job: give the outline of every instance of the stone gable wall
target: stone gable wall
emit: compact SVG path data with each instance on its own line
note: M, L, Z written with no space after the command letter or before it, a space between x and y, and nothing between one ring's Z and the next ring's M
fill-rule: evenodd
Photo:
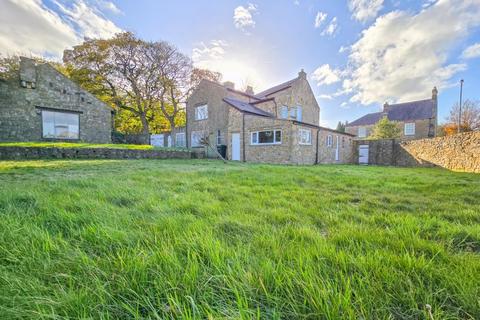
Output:
M105 104L61 74L48 64L37 65L30 63L24 63L21 74L18 78L0 82L0 141L43 141L41 108L51 108L59 111L66 110L77 112L81 112L79 116L80 122L80 141L92 143L110 143L112 130L111 109ZM27 88L20 86L20 79L30 82ZM34 88L30 83L34 83Z

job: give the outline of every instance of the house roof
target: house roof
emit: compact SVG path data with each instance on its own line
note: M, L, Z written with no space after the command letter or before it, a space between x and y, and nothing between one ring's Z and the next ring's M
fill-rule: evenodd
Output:
M387 108L387 113L381 112L371 113L364 116L348 124L347 126L351 126L372 125L379 121L385 114L389 120L394 121L401 121L416 120L429 119L434 117L436 102L432 99L428 99L426 100L422 100L390 105Z
M224 101L238 110L242 112L253 114L266 117L273 117L273 115L259 108L258 108L253 105L249 103L230 98L223 98Z
M293 79L273 87L256 94L255 96L258 98L264 98L272 94L286 89L291 87L292 85L298 78L294 78L296 79Z
M357 135L353 134L352 134L345 132L340 131L326 127L316 125L299 121L295 120L292 120L294 124L310 127L335 133L343 135L346 135L354 137Z

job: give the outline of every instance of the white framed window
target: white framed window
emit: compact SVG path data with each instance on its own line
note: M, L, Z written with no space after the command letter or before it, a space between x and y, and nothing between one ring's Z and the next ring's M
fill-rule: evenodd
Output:
M79 114L75 113L42 110L42 138L61 139L69 139L74 140L79 139Z
M415 135L415 123L405 123L404 128L404 135Z
M264 145L281 144L282 140L282 131L280 130L270 130L268 131L263 131L251 132L251 145Z
M192 131L191 134L191 146L194 147L202 147L201 140L203 137L203 132L201 131Z
M186 145L185 137L185 133L176 133L175 141L175 145L178 147L185 147Z
M297 106L296 109L296 120L298 121L302 121L302 108L301 106Z
M299 129L299 144L302 145L310 145L312 144L311 135L311 130L307 129Z
M197 106L195 109L195 120L203 120L208 119L208 105L200 105L202 106Z
M362 138L365 137L366 137L367 133L366 135L367 131L366 133L366 127L359 127L358 130L358 137Z
M332 147L333 143L333 136L331 135L327 135L326 143L327 147Z
M280 111L280 118L285 119L287 119L289 114L289 111L287 106L281 106Z
M296 107L292 107L290 110L290 118L292 119L296 119L297 117L297 109Z

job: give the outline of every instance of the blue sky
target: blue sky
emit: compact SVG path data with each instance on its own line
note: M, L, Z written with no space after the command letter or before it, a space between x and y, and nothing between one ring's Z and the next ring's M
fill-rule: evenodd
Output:
M295 77L302 67L308 73L310 82L320 104L322 124L334 127L339 120L353 120L369 112L377 112L384 101L394 102L430 98L433 85L439 88L439 117L441 121L448 115L451 105L458 100L458 81L465 78L464 98L480 99L480 0L304 0L232 1L76 0L2 0L0 7L0 54L30 53L59 58L63 50L81 41L84 37L106 37L121 30L133 31L140 37L150 40L166 40L193 58L196 65L222 72L225 80L234 80L238 89L250 84L258 91ZM16 22L21 20L27 22L19 26Z

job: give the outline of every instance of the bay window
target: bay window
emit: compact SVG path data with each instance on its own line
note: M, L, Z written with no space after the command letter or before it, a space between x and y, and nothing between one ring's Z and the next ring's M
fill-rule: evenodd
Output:
M254 145L260 145L277 144L281 144L282 140L282 134L281 130L271 130L267 131L262 131L252 132L251 135L251 144Z

